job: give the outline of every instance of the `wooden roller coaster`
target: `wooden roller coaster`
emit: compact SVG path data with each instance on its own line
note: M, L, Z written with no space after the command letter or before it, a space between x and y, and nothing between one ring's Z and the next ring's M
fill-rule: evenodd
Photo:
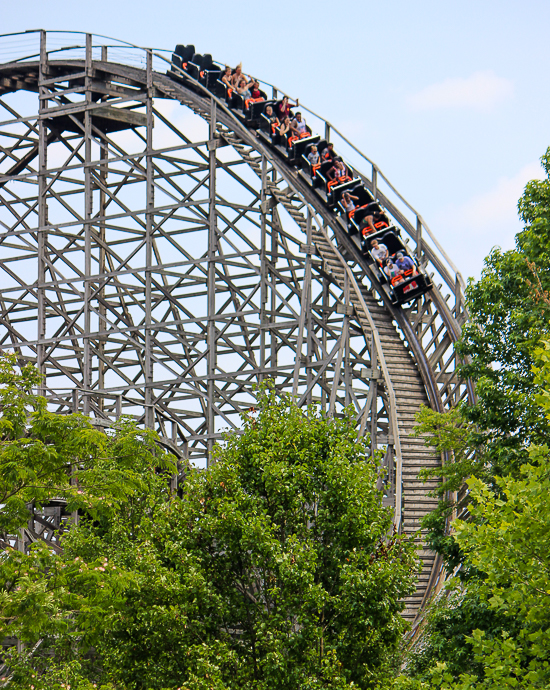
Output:
M175 80L171 51L148 49L93 35L37 31L0 38L0 349L16 351L22 361L35 361L44 377L41 392L60 413L81 410L106 427L121 414L130 414L145 426L157 429L168 449L198 465L207 466L211 449L225 428L239 428L239 412L251 406L253 384L270 377L279 389L293 393L302 405L317 403L330 415L354 405L359 434L370 433L372 449L384 448L385 502L393 507L397 530L416 533L421 518L434 507L429 485L418 481L419 469L444 462L410 434L420 404L444 411L475 392L457 377L454 346L465 318L461 277L421 218L372 163L335 128L304 107L310 125L333 142L406 240L419 268L431 277L433 288L407 304L395 307L356 239L349 235L345 218L327 206L289 161L280 156L219 97L191 76ZM22 549L34 539L48 539L56 549L56 530L66 518L62 505L52 506L29 522L28 530L4 539ZM417 537L423 567L415 595L408 600L405 616L413 621L440 577L441 564ZM265 84L275 99L282 91Z

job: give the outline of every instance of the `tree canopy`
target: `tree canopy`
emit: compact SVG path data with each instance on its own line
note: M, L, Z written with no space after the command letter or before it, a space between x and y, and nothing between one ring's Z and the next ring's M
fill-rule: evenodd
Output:
M405 596L412 592L418 567L412 542L392 533L392 515L376 488L378 460L371 458L368 440L358 440L352 416L329 420L312 407L304 414L289 397L279 398L269 384L258 393L258 414L243 416L243 433L230 435L216 450L216 462L207 472L189 468L177 494L170 492L168 478L174 470L171 460L160 449L154 436L123 420L108 436L94 430L87 418L70 414L60 420L46 410L44 400L31 396L26 382L37 382L30 368L16 374L13 359L3 363L6 376L11 376L13 404L31 423L3 436L7 453L16 440L28 448L39 417L48 416L50 426L63 425L62 440L53 435L40 437L58 459L48 495L63 491L70 507L79 506L80 521L62 536L63 553L55 556L43 542L34 543L27 554L8 549L0 565L1 635L16 635L25 645L21 653L12 648L6 667L12 688L109 688L266 688L370 688L391 676L396 652L406 626L400 614ZM39 496L25 492L11 518L11 529L28 519L24 506ZM85 438L94 441L85 454L78 451ZM0 399L0 413L12 414ZM7 472L3 477L5 488L13 479ZM36 472L30 451L26 463ZM78 485L70 484L77 466Z
M505 252L495 248L487 259L480 281L468 284L467 299L470 318L457 349L466 358L461 373L474 379L478 401L442 415L426 409L419 416L418 434L426 434L427 444L449 452L450 462L443 468L444 480L438 491L439 507L423 521L431 544L444 558L449 572L458 567L457 577L449 582L450 593L434 604L427 615L421 646L408 655L406 676L398 681L405 687L469 688L542 687L550 686L550 620L547 614L550 591L550 511L548 506L550 391L550 148L541 159L547 178L528 183L517 207L525 226L516 239L516 249ZM451 514L466 509L467 519L455 521L449 531ZM458 507L453 501L453 491L462 497ZM459 493L465 481L469 490Z

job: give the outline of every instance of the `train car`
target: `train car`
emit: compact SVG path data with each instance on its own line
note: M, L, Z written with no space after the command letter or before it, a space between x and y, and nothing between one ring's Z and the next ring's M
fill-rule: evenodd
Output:
M192 45L186 45L178 44L175 49L174 53L172 55L171 66L170 71L166 73L176 81L182 82L185 81L185 73L187 72L188 64L192 59L195 54L195 47Z
M389 229L385 228L367 237L364 248L364 257L371 261L371 266L394 305L401 305L411 301L430 290L433 286L430 278L411 255L406 246L402 241L398 229L393 227Z
M299 168L299 175L315 192L331 211L340 213L345 217L348 232L352 237L358 234L362 239L362 252L395 306L412 301L432 288L431 280L424 270L416 262L401 239L399 229L391 224L384 210L352 169L334 151L331 143L314 134L309 127L301 137L297 138L290 133L280 134L280 122L271 120L265 112L270 105L274 112L278 101L268 99L264 91L260 91L260 98L246 99L221 81L222 71L213 61L211 55L196 55L194 45L177 45L172 57L172 65L167 74L176 81L185 82L187 74L208 89L219 98L225 100L229 108L249 127L257 130L257 135L292 166ZM387 248L387 262L380 261L372 247L373 240ZM346 210L342 202L342 196L347 190L354 198L354 210ZM312 165L308 158L313 145L317 146L321 161L319 165ZM186 85L197 90L193 83L188 80ZM331 146L331 155L327 161L326 154ZM370 215L375 232L367 220ZM402 264L403 270L397 267L397 260ZM289 116L292 120L295 114L290 110Z
M342 193L338 202L338 208L346 220L348 231L351 236L361 231L359 229L360 223L366 215L368 207L374 200L372 195L362 182L346 190ZM343 201L343 196L346 191L349 192L354 208L350 211L346 210Z
M221 70L211 90L220 98L224 98L229 108L233 110L238 117L249 127L255 128L261 125L261 117L268 105L274 106L276 101L267 99L267 94L263 91L259 89L260 95L258 98L246 98L235 89L226 85L221 79Z
M315 176L317 180L316 187L318 193L331 210L336 210L341 197L344 191L348 191L354 188L362 182L355 174L353 170L342 161L342 159L337 157L330 161L322 163Z
M291 141L289 146L288 157L289 161L295 166L299 166L304 152L305 150L318 143L320 139L319 135L312 134L308 127L308 135Z

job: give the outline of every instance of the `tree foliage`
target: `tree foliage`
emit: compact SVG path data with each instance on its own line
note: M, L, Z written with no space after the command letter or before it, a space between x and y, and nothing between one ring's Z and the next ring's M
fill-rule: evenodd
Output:
M155 442L153 437L135 429L131 424L124 422L115 427L113 434L107 435L94 428L88 418L79 414L65 415L55 414L47 409L46 400L32 392L39 382L38 372L29 363L18 372L15 355L9 354L0 357L0 531L5 540L27 524L30 516L30 506L39 509L54 497L66 501L67 512L82 510L88 515L96 517L117 509L134 493L146 490L147 486L138 457L143 461L143 453L140 449L151 448ZM166 457L159 457L160 464L166 463Z
M548 178L528 183L518 206L525 228L516 238L516 250L504 252L496 248L488 258L480 281L468 284L467 299L471 318L458 349L468 359L461 372L475 381L478 401L443 415L425 409L419 417L419 434L427 434L427 442L448 454L449 461L443 469L444 480L437 492L440 499L438 508L424 520L432 547L442 554L449 570L460 567L448 597L433 606L427 617L422 646L409 656L408 677L399 679L402 687L472 688L549 687L549 622L546 612L550 595L548 478L549 474L550 346L548 342L550 309L550 148L541 160ZM469 490L458 507L454 502L453 495L467 479ZM469 512L467 521L455 521L450 532L450 518L458 508Z
M480 281L470 281L467 291L467 302L470 318L464 329L458 351L468 360L461 372L464 376L472 378L476 385L477 403L463 408L464 416L475 425L488 446L484 456L493 474L508 473L520 467L527 459L527 445L544 443L549 434L549 423L540 413L536 400L538 389L533 370L535 352L547 335L550 318L550 304L543 296L550 288L550 147L541 159L546 179L529 181L517 207L525 228L516 236L516 249L504 252L497 248L487 257Z
M22 652L12 648L7 659L10 687L40 690L67 687L89 690L95 686L113 689L186 688L201 690L243 688L369 688L389 677L405 624L400 615L404 597L412 591L417 567L412 542L392 533L392 516L376 490L377 462L370 457L368 442L357 440L352 418L326 419L312 407L306 415L288 398L279 399L270 386L259 392L257 416L244 415L242 434L228 436L216 450L216 464L208 471L189 469L177 495L167 489L173 465L157 444L155 435L124 421L109 436L93 430L88 419L74 414L62 418L47 411L44 401L30 394L37 377L29 367L16 374L13 358L2 365L9 393L0 404L6 422L0 471L5 492L16 486L19 503L4 517L11 530L28 520L27 503L45 504L51 495L64 495L71 510L80 509L80 521L62 536L63 554L53 554L46 544L37 540L26 554L7 548L0 564L0 635L17 637L25 644ZM52 473L31 450L38 439L54 461ZM15 446L22 455L16 462L10 454ZM39 474L45 478L40 487L34 477Z

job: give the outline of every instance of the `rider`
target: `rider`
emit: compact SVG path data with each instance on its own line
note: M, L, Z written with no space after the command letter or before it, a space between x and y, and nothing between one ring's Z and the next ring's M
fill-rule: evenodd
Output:
M386 258L384 262L384 266L383 270L386 275L392 284L404 281L403 272L396 264L394 264L391 258Z
M333 186L338 185L353 179L349 176L348 171L341 158L334 159L334 164L327 172L328 181L327 184L327 192L329 192Z
M401 251L396 253L396 258L395 263L398 268L404 272L407 271L412 271L412 275L414 276L418 275L418 271L412 259Z
M381 243L379 244L376 239L372 239L370 243L371 247L371 253L377 262L381 264L389 255L388 250L386 245Z
M355 213L356 205L353 201L359 201L358 197L350 194L348 191L344 191L342 196L341 203L349 219L351 219Z
M336 153L334 150L334 145L329 142L322 152L321 155L322 162L333 161L336 157Z
M268 121L271 129L271 135L274 136L276 132L277 127L279 127L280 123L278 118L274 113L271 105L267 105L266 109L264 114Z
M384 212L376 205L361 221L360 227L363 237L385 227L389 227L388 219Z

